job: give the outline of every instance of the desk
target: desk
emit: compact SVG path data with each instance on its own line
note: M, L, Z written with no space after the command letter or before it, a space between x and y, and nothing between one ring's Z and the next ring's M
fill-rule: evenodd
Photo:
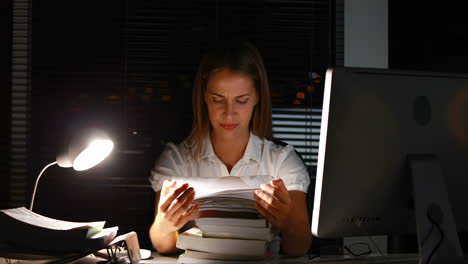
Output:
M292 263L301 264L309 263L311 264L315 263L338 264L350 264L387 263L410 264L418 264L418 256L415 254L399 254L384 258L382 257L358 258L347 258L345 259L337 257L327 257L320 259L309 259L307 256L294 258L283 257L283 256L270 259L266 261L257 261L254 263L261 264L271 263L274 264ZM152 253L152 258L145 260L141 260L140 263L145 264L162 264L177 263L177 256L161 256L157 253ZM104 263L105 259L88 256L74 262L70 262L74 264L91 264ZM0 264L40 264L51 263L46 261L30 261L20 260L22 261L12 260L9 263L5 258L0 258ZM231 263L244 263L242 262L233 262ZM251 262L243 262L246 263L253 263Z

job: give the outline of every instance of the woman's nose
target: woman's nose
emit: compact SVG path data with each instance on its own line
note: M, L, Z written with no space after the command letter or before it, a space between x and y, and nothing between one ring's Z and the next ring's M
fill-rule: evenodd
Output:
M233 115L234 110L233 108L233 104L230 102L226 102L224 106L224 113L226 116L230 116Z

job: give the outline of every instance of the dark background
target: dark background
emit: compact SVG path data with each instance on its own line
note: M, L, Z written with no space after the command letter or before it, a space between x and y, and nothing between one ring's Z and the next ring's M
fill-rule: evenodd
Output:
M1 1L0 6L0 16L1 20L0 25L0 29L2 37L2 42L0 46L0 89L1 93L0 100L0 120L2 120L0 131L0 202L0 207L6 207L9 200L9 186L8 182L9 174L9 159L10 137L10 119L11 121L10 112L11 106L10 102L11 86L11 44L12 38L11 1Z
M30 92L27 146L28 183L24 204L29 204L29 194L38 173L46 164L55 161L55 154L69 137L84 127L95 126L105 128L116 141L116 150L108 159L89 171L79 172L54 166L47 170L39 186L34 211L55 218L78 221L107 220L107 226L119 225L121 232L133 230L139 233L141 247L150 248L147 231L153 218L154 194L147 181L152 165L167 141L179 141L187 135L191 125L191 84L200 56L212 40L236 36L249 39L258 47L264 58L269 76L274 106L296 108L321 107L322 82L315 83L310 97L296 104L296 92L305 90L307 85L313 84L309 74L313 72L323 75L327 67L342 63L343 27L340 18L343 2L319 0L279 1L223 1L207 0L185 1L75 1L32 1L30 9L31 42L30 47ZM389 68L454 72L468 72L468 37L463 9L453 5L389 1ZM18 205L9 198L17 187L10 179L11 105L12 1L0 1L2 46L1 75L1 113L2 126L0 138L0 209ZM313 180L315 167L309 168Z
M468 35L466 29L468 23L466 19L466 11L456 1L417 3L410 1L405 2L399 1L389 1L389 64L390 68L446 72L460 72L464 73L468 72Z

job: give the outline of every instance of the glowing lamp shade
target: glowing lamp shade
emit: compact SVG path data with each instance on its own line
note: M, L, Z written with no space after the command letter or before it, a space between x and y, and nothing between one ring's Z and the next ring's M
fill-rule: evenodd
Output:
M113 148L113 142L108 139L94 139L89 145L89 146L80 153L78 155L73 162L73 168L78 171L83 171L95 166L105 159L111 152Z
M68 151L64 152L57 156L57 161L58 165L65 168L72 167L77 171L81 171L86 170L93 167L101 162L112 152L114 144L111 139L101 132L94 134L85 141L75 141L69 146Z
M75 138L70 144L66 150L58 155L56 161L45 166L38 176L34 187L30 207L31 212L33 208L35 195L38 183L44 171L50 166L57 164L61 167L68 168L72 167L77 171L81 171L89 169L100 163L112 152L114 145L113 141L103 132L99 130L94 130L87 133L82 133L79 138Z

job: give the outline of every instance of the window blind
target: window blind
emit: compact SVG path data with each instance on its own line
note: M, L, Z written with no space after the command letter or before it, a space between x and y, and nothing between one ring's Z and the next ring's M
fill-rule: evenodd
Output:
M1 57L6 58L0 61L0 82L2 89L2 96L0 96L0 118L3 122L0 131L0 208L5 208L9 207L10 195L9 184L10 186L10 150L11 104L11 63L12 53L11 49L12 39L12 5L13 1L0 1L0 19L2 22L0 25L0 32L3 37L2 41L3 47L0 51Z
M29 120L30 112L29 102L30 80L30 65L29 61L30 41L30 10L31 4L29 0L15 0L13 3L12 17L13 15L12 55L11 101L11 124L10 129L11 133L10 148L10 207L24 206L27 200L28 166L27 167L28 155Z
M272 125L273 133L273 137L293 146L301 156L307 167L316 167L317 163L318 148L319 142L321 118L321 109L317 108L312 108L272 108L273 126Z

